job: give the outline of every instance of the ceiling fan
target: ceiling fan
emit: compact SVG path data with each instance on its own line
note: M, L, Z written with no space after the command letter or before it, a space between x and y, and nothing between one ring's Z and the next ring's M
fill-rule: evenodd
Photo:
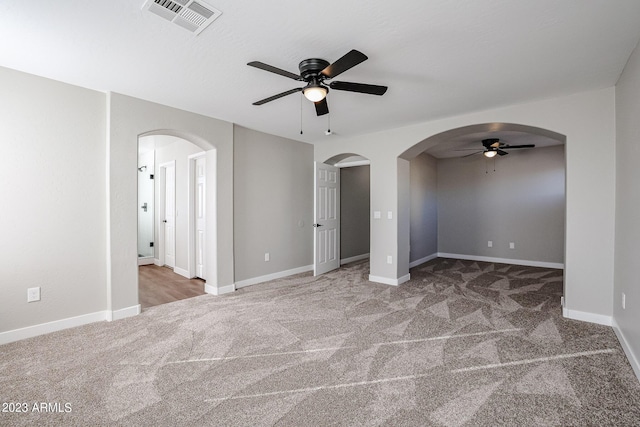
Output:
M302 91L305 97L314 103L317 115L321 116L329 113L326 96L330 88L336 90L355 92L376 95L382 95L389 89L385 86L339 81L332 81L327 85L325 81L330 80L364 61L369 57L356 50L352 50L331 64L326 60L315 58L305 59L299 63L299 75L281 69L258 61L250 61L247 65L287 77L298 81L307 82L306 86L289 90L272 96L253 103L253 105L261 105L291 94Z
M491 138L487 139L483 139L482 144L485 149L462 157L468 157L476 154L483 153L484 156L490 158L494 157L497 155L503 156L509 154L506 150L515 149L529 148L533 148L536 146L533 144L517 145L510 145L503 143L497 138ZM477 150L475 149L466 149L464 150L458 150L456 151Z

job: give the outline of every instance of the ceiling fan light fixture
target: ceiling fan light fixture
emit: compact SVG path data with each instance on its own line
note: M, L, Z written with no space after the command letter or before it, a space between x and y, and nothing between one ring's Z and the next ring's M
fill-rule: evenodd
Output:
M323 100L326 96L328 91L326 87L318 84L310 84L303 89L303 94L309 101L314 102L318 102Z
M492 158L496 156L497 152L497 151L492 150L488 150L483 152L484 156L488 158Z

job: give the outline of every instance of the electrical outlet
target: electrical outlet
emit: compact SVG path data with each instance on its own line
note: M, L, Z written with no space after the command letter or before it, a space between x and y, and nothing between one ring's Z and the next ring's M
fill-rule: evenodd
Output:
M625 293L622 293L621 303L622 309L626 309L626 297Z
M387 219L391 220L392 218L393 220L393 213L392 211L388 211L387 214Z
M491 247L489 248L493 247L493 243L490 239L488 242L488 247Z
M270 254L269 252L265 252L264 257L264 261L266 262L270 261Z
M387 257L387 264L391 264L393 263L392 258L391 254L390 256L389 254Z
M514 242L510 242L509 245L510 249L515 249L515 244Z
M40 301L41 297L40 296L40 287L35 287L33 288L28 288L27 293L27 302L31 302Z

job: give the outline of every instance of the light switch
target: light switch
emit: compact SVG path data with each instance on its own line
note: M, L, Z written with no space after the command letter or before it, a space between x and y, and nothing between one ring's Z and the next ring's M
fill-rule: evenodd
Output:
M393 220L393 213L392 211L388 211L387 214L387 219L391 220L392 218Z

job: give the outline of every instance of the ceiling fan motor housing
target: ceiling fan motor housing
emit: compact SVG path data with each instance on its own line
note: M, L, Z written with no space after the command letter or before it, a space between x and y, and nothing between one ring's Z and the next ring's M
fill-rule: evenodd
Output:
M314 78L321 76L320 72L331 64L327 61L322 59L314 58L306 59L300 62L299 67L301 77L304 81L308 81Z
M487 139L481 140L484 147L488 149L495 148L495 149L499 148L501 144L500 143L498 138L491 138Z

